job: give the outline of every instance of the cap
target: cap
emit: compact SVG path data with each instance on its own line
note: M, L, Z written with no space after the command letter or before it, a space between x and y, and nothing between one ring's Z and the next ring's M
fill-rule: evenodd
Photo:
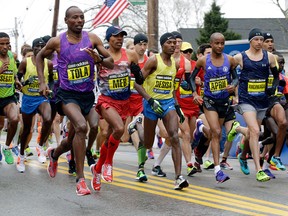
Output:
M147 44L148 40L148 37L144 34L140 33L136 35L135 34L134 41L134 45L137 45L135 44L146 42Z
M170 32L175 36L173 37L183 39L182 36L182 34L176 31L172 31L174 32Z
M160 44L162 47L164 43L168 40L172 39L176 39L174 35L172 33L168 32L166 33L164 33L160 38Z
M248 40L250 41L255 37L262 36L263 38L263 34L261 30L257 28L252 29L249 33L249 37Z
M41 45L45 45L45 43L42 38L37 38L33 40L32 47L33 48L36 46Z
M47 35L46 35L42 37L42 39L46 44L51 38L51 36Z
M127 32L122 29L121 27L117 26L111 26L106 30L106 34L105 38L108 42L109 40L112 35L114 36L119 34L122 33L126 36L127 36Z
M190 49L193 50L193 48L191 44L192 43L186 42L182 42L182 44L180 50L183 51Z
M265 32L264 34L263 32L264 41L268 39L272 39L273 40L274 39L271 33L267 32Z

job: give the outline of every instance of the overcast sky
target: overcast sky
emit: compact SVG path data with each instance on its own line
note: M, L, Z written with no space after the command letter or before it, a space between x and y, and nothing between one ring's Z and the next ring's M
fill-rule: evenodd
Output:
M51 34L54 4L54 0L0 0L1 9L0 18L0 31L9 32L10 36L15 28L15 17L17 18L17 22L19 35L18 50L24 42L31 44L33 40L37 37ZM225 13L224 17L229 18L282 18L284 17L277 6L273 5L272 0L217 0L217 4L221 6L221 12ZM104 0L60 0L59 25L65 26L64 21L64 15L65 11L69 6L74 5L78 6L84 10L96 5L103 4ZM94 13L90 12L85 14L87 21L95 16L95 10ZM206 11L209 10L212 0L206 0ZM15 49L15 42L14 37L11 37L12 48ZM280 2L284 8L284 0L280 0Z

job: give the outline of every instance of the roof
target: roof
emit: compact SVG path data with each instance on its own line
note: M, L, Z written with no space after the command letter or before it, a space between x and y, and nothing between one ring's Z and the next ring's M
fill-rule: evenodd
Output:
M276 50L287 50L288 48L287 43L288 45L288 19L282 18L226 18L229 22L228 26L229 30L230 30L239 34L242 36L242 39L248 39L248 35L251 29L256 28L260 28L264 32L269 32L274 36L275 46ZM182 34L183 40L191 43L193 47L198 47L195 39L200 37L199 28L180 28L179 31Z

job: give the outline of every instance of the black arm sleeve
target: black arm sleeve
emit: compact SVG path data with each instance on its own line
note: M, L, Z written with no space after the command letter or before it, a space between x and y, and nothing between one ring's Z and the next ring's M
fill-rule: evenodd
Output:
M279 84L279 72L276 66L270 69L273 75L274 79L273 78L272 88L275 89L276 89Z
M189 83L190 88L192 91L192 93L196 91L196 86L195 79L200 70L199 68L195 67L195 68L191 75L190 74L188 85Z
M231 75L232 76L232 80L231 85L235 86L235 88L238 84L239 80L237 74L236 68L232 69L230 69Z

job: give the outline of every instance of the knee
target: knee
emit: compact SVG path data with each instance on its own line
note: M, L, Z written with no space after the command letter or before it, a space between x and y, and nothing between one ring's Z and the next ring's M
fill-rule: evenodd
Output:
M257 137L261 136L260 135L260 131L258 126L256 127L249 127L249 128L248 132L249 131L248 135L249 133L249 138L254 137L252 136Z
M115 130L113 132L117 138L118 136L121 137L124 133L124 125L120 125L122 126L119 126L113 129Z
M221 128L217 128L219 129L211 130L210 129L211 133L211 138L219 138L219 140L222 134L222 132Z
M88 130L86 122L82 122L81 124L81 122L76 125L74 129L75 129L75 133L80 134L85 134L85 137Z

